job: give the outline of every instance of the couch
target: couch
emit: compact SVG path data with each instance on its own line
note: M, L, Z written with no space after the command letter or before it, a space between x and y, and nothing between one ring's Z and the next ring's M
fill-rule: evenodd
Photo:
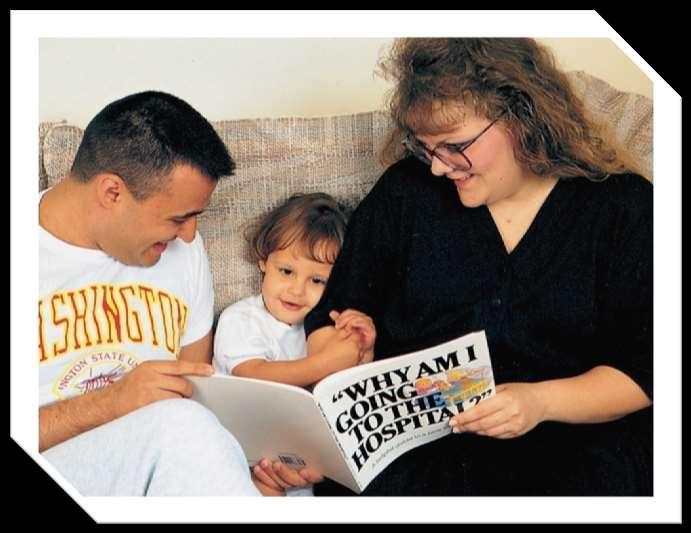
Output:
M331 194L353 208L370 189L383 170L377 155L390 123L384 111L374 111L350 115L313 118L281 118L221 121L213 123L237 164L236 175L220 180L209 207L199 218L198 228L204 239L209 255L215 291L215 318L226 306L242 298L259 292L260 276L257 267L247 259L243 230L249 220L279 203L295 192L323 191ZM644 174L653 181L652 156L652 100L646 97L617 90L605 82L582 71L568 72L571 83L595 117L606 121L613 129L616 136L636 157ZM53 185L68 172L84 130L64 122L44 122L39 125L39 190Z

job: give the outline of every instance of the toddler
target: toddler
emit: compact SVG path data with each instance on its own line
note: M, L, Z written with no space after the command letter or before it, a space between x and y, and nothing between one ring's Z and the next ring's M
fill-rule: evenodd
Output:
M332 197L321 192L294 196L261 218L249 237L251 255L262 274L261 294L243 299L226 308L220 316L215 336L213 364L216 371L237 376L274 381L299 386L308 386L339 370L372 361L376 333L372 320L366 315L350 308L342 313L332 311L331 316L338 324L333 336L311 356L306 358L307 348L303 325L304 318L320 299L343 241L346 225L345 212ZM269 484L273 480L279 488L283 486L273 471L271 463L254 466L255 475ZM312 495L312 486L288 490L287 495Z

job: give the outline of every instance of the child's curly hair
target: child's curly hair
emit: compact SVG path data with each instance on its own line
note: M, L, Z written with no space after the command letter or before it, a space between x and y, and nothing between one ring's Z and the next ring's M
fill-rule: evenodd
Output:
M347 223L348 209L326 193L294 194L280 205L258 218L245 232L245 236L250 246L250 255L252 262L265 261L272 252L284 249L297 242L303 246L305 252L310 259L324 263L334 263L343 243Z

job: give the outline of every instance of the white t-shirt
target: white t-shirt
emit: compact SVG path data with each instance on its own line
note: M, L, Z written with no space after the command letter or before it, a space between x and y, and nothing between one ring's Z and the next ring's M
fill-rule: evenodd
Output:
M175 360L182 347L200 339L210 331L213 323L213 288L207 257L201 237L198 232L191 244L178 239L170 243L158 262L153 267L135 267L121 263L99 250L82 248L65 243L39 226L39 406L69 398L110 384L145 360Z
M239 301L226 308L220 315L215 335L213 364L216 371L228 375L232 374L232 370L237 364L250 359L260 358L270 361L289 361L303 358L306 354L306 342L303 324L288 325L276 319L266 309L260 294Z

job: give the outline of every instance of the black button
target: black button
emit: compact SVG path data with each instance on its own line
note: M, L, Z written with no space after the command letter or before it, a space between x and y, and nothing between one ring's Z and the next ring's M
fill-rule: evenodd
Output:
M501 298L497 297L492 299L491 300L490 302L493 307L497 307L501 306L502 302Z

